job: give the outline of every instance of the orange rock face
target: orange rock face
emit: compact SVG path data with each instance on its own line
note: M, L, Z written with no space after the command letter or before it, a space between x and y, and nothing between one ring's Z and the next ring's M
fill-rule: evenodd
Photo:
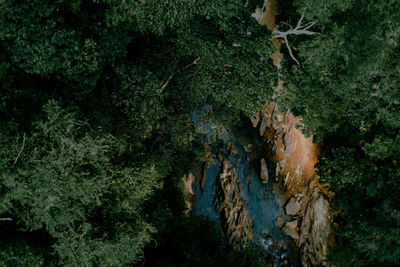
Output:
M282 231L296 240L303 266L311 266L322 265L327 252L328 240L331 235L329 204L326 195L329 199L329 191L318 183L318 177L315 173L315 165L320 154L320 147L313 143L313 137L307 138L295 127L302 119L295 117L289 112L280 112L275 104L266 104L258 116L262 122L260 132L268 146L269 157L276 164L275 175L281 186L286 200L293 200L288 210L296 210L296 217L302 222L298 230L296 221L285 224ZM260 24L265 25L270 30L276 29L275 18L279 12L278 0L265 0L265 11L261 9L256 10L254 17L258 20ZM283 56L281 52L282 41L274 38L271 40L276 50L270 55L278 71L281 69L281 60ZM279 79L273 99L284 93L284 82Z
M275 104L270 104L265 106L262 112L262 117L268 121L269 127L265 130L264 135L265 140L269 146L270 157L276 164L276 175L284 181L285 190L288 196L301 192L301 187L306 186L315 173L315 164L317 163L320 152L320 147L313 143L313 137L307 138L296 128L296 124L299 122L300 118L295 117L289 112L280 113Z

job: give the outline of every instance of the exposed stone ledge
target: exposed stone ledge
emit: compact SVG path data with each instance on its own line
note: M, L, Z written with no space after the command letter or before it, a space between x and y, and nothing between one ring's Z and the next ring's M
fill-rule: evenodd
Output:
M221 224L225 234L228 239L229 243L236 247L240 246L243 241L248 241L252 239L252 229L253 223L250 217L246 206L247 204L240 196L241 189L242 186L239 178L235 170L230 164L229 160L220 155L219 158L222 159L221 172L216 181L216 195L214 204L221 217Z

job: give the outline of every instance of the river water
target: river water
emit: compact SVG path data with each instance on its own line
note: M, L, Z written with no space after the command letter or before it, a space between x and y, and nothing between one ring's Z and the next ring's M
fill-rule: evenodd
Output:
M195 215L202 215L207 216L212 220L219 222L220 216L214 207L215 189L215 182L220 173L220 164L217 155L222 154L229 159L232 165L235 169L242 183L241 198L248 202L247 207L249 214L253 221L252 236L253 234L253 241L260 249L265 256L273 260L277 266L285 266L288 252L288 245L291 241L288 237L283 234L280 228L275 223L277 218L287 219L283 207L283 196L279 187L276 183L274 173L270 171L274 169L275 163L269 162L265 155L269 171L269 180L267 184L263 184L260 179L260 164L256 164L262 160L253 154L256 148L250 149L243 148L249 144L243 144L243 138L225 130L219 130L208 122L203 119L204 112L194 113L193 120L197 129L204 134L209 144L214 157L208 165L206 179L202 190L199 185L197 189L197 197ZM235 153L212 145L219 140L226 144L222 147L234 147ZM210 107L206 106L203 111L207 111Z

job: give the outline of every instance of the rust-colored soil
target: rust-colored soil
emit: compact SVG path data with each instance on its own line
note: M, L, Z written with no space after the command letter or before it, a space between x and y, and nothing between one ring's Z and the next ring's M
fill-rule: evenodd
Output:
M266 11L264 12L260 22L261 25L266 25L267 28L272 31L277 27L275 20L276 17L279 13L279 7L277 1L278 0L265 0ZM273 64L280 70L281 66L280 62L283 55L280 51L282 46L282 42L278 39L274 38L273 37L272 42L275 48L275 50L271 55L272 60L273 58ZM278 87L283 85L279 84L278 83Z
M283 138L278 138L276 154L271 157L276 162L284 161L284 166L280 173L283 178L287 177L287 195L291 195L301 191L301 187L307 184L311 178L315 173L315 165L320 154L320 147L312 142L314 137L306 138L295 126L302 118L293 118L288 132L291 142L285 145ZM260 24L265 25L271 31L277 28L275 19L279 12L279 8L277 0L265 0L266 9L261 18ZM281 53L282 41L274 38L272 40L275 50L271 55L274 64L278 70L281 69L281 61L283 54ZM271 117L275 108L275 104L267 104L264 108L264 117ZM276 130L273 125L265 131L265 138L270 140L274 138ZM280 92L284 90L283 85L283 81L279 80L275 91L275 96L279 96ZM320 184L317 185L325 195L329 196L328 190ZM288 145L292 146L289 150L285 147ZM285 114L285 116L293 116L290 114Z
M259 24L266 25L269 30L273 30L275 29L277 25L275 23L275 18L279 13L279 6L277 2L277 0L265 0L266 11L264 13Z

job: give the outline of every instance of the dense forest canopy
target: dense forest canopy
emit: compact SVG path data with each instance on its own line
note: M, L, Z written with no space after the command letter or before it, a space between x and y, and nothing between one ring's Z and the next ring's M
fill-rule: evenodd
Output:
M276 101L283 109L289 109L303 118L301 126L305 134L314 134L323 150L318 167L320 179L333 193L337 243L327 259L340 266L392 266L400 263L400 204L398 200L400 171L400 1L351 0L339 1L296 0L282 3L277 23L283 31L288 24L295 25L302 14L306 21L318 21L313 28L319 35L294 37L290 41L299 65L285 55L279 75L272 63L271 33L250 15L264 2L253 0L153 0L139 1L117 0L37 0L25 1L3 0L0 4L0 256L1 266L128 266L134 264L170 266L184 265L191 266L262 266L262 260L255 250L234 251L223 239L216 226L204 218L187 218L182 213L182 200L173 183L205 157L203 137L194 130L192 113L207 104L213 106L214 120L228 128L250 116L273 97L278 78L284 81L284 90Z

